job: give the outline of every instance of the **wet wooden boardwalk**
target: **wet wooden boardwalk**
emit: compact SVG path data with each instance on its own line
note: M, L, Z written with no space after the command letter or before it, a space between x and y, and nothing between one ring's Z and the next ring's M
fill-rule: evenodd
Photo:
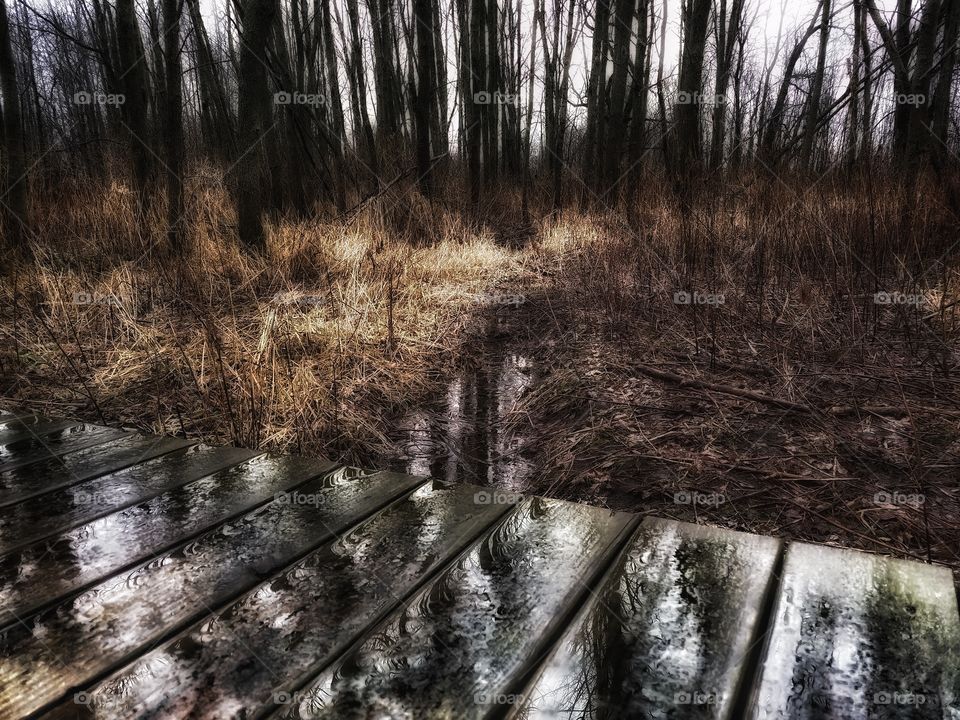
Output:
M0 719L25 716L131 718L568 718L817 719L960 718L960 621L951 573L944 568L650 518L542 498L515 496L387 472L366 472L322 460L210 447L83 424L0 414Z

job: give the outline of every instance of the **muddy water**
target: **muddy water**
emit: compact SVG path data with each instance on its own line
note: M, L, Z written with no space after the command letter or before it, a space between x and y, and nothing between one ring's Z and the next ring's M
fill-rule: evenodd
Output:
M493 486L514 492L527 492L533 468L523 452L528 439L523 432L524 422L516 423L510 433L503 427L508 419L515 416L518 400L538 381L537 342L530 334L528 302L518 296L502 296L510 301L491 303L485 330L474 353L467 353L468 358L449 381L443 394L411 409L400 420L390 438L397 452L389 459L391 469L417 475L428 475L449 481Z

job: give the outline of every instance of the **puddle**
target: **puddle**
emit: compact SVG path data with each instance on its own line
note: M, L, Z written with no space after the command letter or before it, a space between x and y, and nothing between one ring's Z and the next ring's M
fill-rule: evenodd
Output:
M526 492L533 468L522 452L528 440L522 431L523 423L513 423L511 432L504 429L507 420L515 417L519 400L537 381L538 375L533 346L525 334L525 305L514 305L510 307L499 307L491 311L490 321L478 352L471 355L448 385L443 395L412 409L399 419L395 429L389 435L396 452L388 459L390 469L416 475L427 475L448 481L493 486L517 492Z

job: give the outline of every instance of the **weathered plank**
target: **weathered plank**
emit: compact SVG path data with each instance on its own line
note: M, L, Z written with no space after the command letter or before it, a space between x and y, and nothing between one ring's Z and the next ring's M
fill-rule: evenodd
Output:
M7 422L19 418L34 416L33 412L8 409L0 409L0 422Z
M62 457L52 457L0 473L0 508L20 502L26 499L93 478L110 473L191 445L192 441L176 438L163 438L137 434L72 452Z
M792 544L787 553L759 681L756 685L750 717L756 720L839 720L868 719L953 720L960 717L960 621L950 570L938 567L808 544Z
M281 689L305 681L436 570L446 564L511 507L507 504L480 504L474 499L481 488L434 483L425 485L346 532L342 538L324 546L211 617L207 617L162 646L78 696L93 716L209 719L243 715L250 717L287 699ZM75 698L68 698L52 717L71 717L77 713Z
M262 456L187 484L149 500L24 548L0 558L0 627L129 567L159 554L263 503L272 500L277 493L286 492L314 475L334 468L334 463L290 460L275 456Z
M293 701L278 712L284 717L480 718L497 709L498 700L512 693L519 680L547 649L553 635L563 626L634 525L634 517L561 501L534 498L525 500L506 519L484 537L316 678L291 696Z
M586 604L526 689L516 697L511 717L535 719L560 718L694 718L706 720L739 720L735 713L736 693L748 682L750 653L760 632L764 607L775 583L774 570L782 544L776 539L648 517L594 596Z
M6 445L27 439L32 439L45 436L58 431L65 430L82 424L76 421L49 420L36 416L28 416L23 418L11 418L0 425L0 446Z
M228 447L194 446L167 454L111 474L102 476L45 494L5 508L0 516L0 555L56 533L88 522L246 460L258 454L250 450Z
M57 701L70 690L128 662L148 648L258 584L259 582L420 483L420 479L388 473L367 474L342 468L298 486L297 490L132 570L103 581L83 594L0 631L0 717L25 715ZM285 458L306 468L311 461L304 458Z
M53 457L61 457L68 453L128 436L131 433L115 429L86 424L81 424L38 437L20 440L0 447L0 473L5 472Z

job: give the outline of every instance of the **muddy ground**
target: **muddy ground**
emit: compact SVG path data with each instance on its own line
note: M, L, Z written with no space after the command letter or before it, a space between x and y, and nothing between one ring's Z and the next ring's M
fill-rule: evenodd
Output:
M476 329L458 366L445 374L446 392L406 410L391 433L392 468L517 492L534 493L630 511L800 540L840 545L960 567L960 447L957 360L937 342L898 337L900 323L890 318L874 317L875 331L857 342L792 337L768 319L755 326L747 307L688 308L651 298L620 310L620 322L607 324L611 308L598 308L575 291L540 285L534 289L498 288L478 311ZM790 400L812 409L803 413L701 387L686 387L646 375L643 366Z

